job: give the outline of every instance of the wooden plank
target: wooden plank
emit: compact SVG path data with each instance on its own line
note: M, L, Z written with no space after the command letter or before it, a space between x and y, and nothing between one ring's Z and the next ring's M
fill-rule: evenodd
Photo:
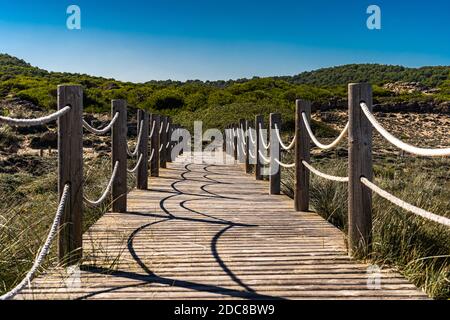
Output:
M348 256L343 233L313 212L297 212L291 208L292 200L284 195L272 197L266 193L268 181L254 181L252 177L243 173L239 165L207 164L195 164L188 162L192 155L187 153L160 171L160 177L152 178L151 190L134 190L128 195L128 213L108 212L84 234L86 258L80 274L78 286L74 285L64 269L53 269L32 282L31 288L23 291L19 299L252 299L276 298L297 299L427 299L426 295L390 268L380 270L381 287L378 291L370 288L371 275L368 271L369 264L353 260Z

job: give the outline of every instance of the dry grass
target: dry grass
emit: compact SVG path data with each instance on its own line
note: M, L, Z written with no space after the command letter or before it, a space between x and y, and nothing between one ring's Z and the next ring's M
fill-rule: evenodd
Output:
M24 170L14 174L0 174L0 191L3 196L4 201L0 203L0 294L8 291L20 282L30 268L46 237L55 214L57 206L57 189L56 158L43 158L42 162L53 164L54 171L38 176L34 176ZM84 189L86 196L92 199L99 197L108 182L111 172L111 160L106 157L86 161L85 167L85 185ZM96 208L85 207L83 227L85 231L104 213L110 209L109 204ZM50 266L54 267L58 265L56 257L56 245L53 244L51 252L40 271L44 271ZM129 186L133 185L133 180L130 176ZM111 257L111 261L115 261L117 257Z

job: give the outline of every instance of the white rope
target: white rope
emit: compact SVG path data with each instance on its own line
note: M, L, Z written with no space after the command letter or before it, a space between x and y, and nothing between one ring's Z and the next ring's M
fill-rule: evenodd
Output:
M83 127L90 132L94 134L98 134L99 135L104 134L111 130L112 127L118 118L119 116L119 112L116 112L115 115L111 121L106 127L102 129L98 129L94 128L88 123L83 119Z
M131 157L132 157L136 156L138 152L138 148L141 140L142 139L143 127L143 120L141 120L139 130L137 141L135 147L135 149L132 153L130 150L127 144L127 154Z
M277 164L285 168L295 168L295 163L290 164L286 164L280 161L276 158L274 159Z
M137 162L134 168L132 169L127 169L127 172L130 173L134 173L139 167L141 163L143 158L143 154L141 153Z
M252 130L253 129L249 128L249 136L252 143L252 144L256 144L256 136L254 140L252 134Z
M150 133L149 135L150 139L153 135L156 124L156 122L157 121L153 120L152 128Z
M345 127L337 138L331 143L327 145L325 145L319 142L312 131L306 115L303 111L302 116L303 120L308 133L311 139L316 146L322 149L330 149L334 147L339 144L342 139L346 134L348 131L349 126L349 122L348 121Z
M245 145L242 143L238 144L241 146L241 149L244 155L245 155L246 157L247 153L245 149Z
M0 116L0 123L5 123L11 126L25 127L30 126L37 126L46 124L52 121L56 120L60 117L65 114L70 110L70 106L67 106L49 115L43 117L32 119L17 119L8 117Z
M264 140L265 140L262 133L263 132L262 127L260 122L259 124L259 128L260 138L262 145L265 149L269 149L270 147L270 140L267 145Z
M159 134L160 136L162 132L164 127L164 125L162 122L162 126L160 123Z
M410 145L402 141L395 137L382 127L382 125L376 120L374 116L369 110L365 103L361 103L360 106L367 118L371 123L376 130L387 140L392 144L401 149L405 151L416 155L425 156L450 156L450 148L434 149L421 148Z
M247 143L245 137L246 136L245 131L242 125L241 124L240 128L242 136L242 141L245 146L247 145Z
M329 175L322 172L321 172L310 165L310 164L303 160L302 163L307 169L318 176L328 180L340 182L348 182L350 178L346 177L341 177Z
M106 188L103 193L98 200L94 201L87 199L89 198L84 197L85 202L92 207L95 207L100 205L103 203L110 192L112 187L112 185L116 177L118 169L119 162L117 161L116 160L115 164L111 177L108 183Z
M165 147L167 150L169 147L171 142L170 141L168 142L167 143Z
M170 123L168 122L167 121L166 132L167 134L168 132L170 127Z
M442 216L437 215L408 203L394 196L371 182L365 177L361 177L361 182L370 189L385 199L402 208L426 219L439 223L448 227L450 227L450 219Z
M280 130L278 128L277 124L275 124L275 131L279 142L281 147L285 150L291 150L295 145L296 138L295 135L292 141L289 145L285 145L282 141L280 134Z
M0 300L7 300L11 299L19 293L27 284L31 282L37 269L41 266L42 262L49 252L51 244L57 233L62 215L64 211L66 201L68 200L70 186L67 183L64 187L63 191L57 211L53 222L46 240L31 268L24 278L17 286L7 293L1 296L0 295Z
M159 152L161 152L163 148L163 144L161 144L159 148Z
M266 158L259 149L258 151L259 155L265 163L270 163L270 161L271 163L270 158Z
M255 156L249 148L248 152L249 150L249 154L252 159L255 159Z
M150 162L153 158L154 154L154 151L156 150L152 149L151 154L148 161Z

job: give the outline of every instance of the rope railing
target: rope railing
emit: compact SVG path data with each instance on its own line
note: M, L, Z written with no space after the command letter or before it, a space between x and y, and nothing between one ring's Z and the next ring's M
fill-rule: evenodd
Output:
M257 141L256 142L257 137L253 138L252 131L255 129L249 128L249 136L251 141L253 145L255 145Z
M154 119L153 121L151 131L149 135L150 138L153 136L156 125L156 121Z
M142 152L139 156L139 158L134 168L132 169L127 169L128 174L129 173L133 173L136 172L140 165L142 161L143 156Z
M450 227L450 219L443 216L440 216L415 206L400 199L386 191L382 189L364 177L361 177L361 181L364 185L377 194L383 198L400 207L410 212L429 220L436 222L445 226Z
M46 116L33 119L18 119L9 117L1 116L0 117L0 123L4 123L9 125L12 126L23 127L34 126L38 126L43 125L56 120L68 112L71 108L70 106L67 106L51 114Z
M322 149L326 150L331 149L338 145L343 138L347 134L349 126L349 121L345 126L345 127L336 139L331 143L326 145L321 143L315 136L312 130L307 117L305 113L303 111L302 113L302 118L305 125L307 131L311 139L315 145L321 149Z
M435 157L440 156L450 156L450 148L435 149L423 148L416 147L406 143L397 138L390 133L378 122L374 116L369 110L366 103L362 102L361 101L360 105L363 112L374 128L389 142L397 147L402 150L416 155L423 156Z
M152 149L151 154L148 160L150 162L151 162L154 156L155 152L155 151L156 150Z
M142 119L140 123L138 137L136 142L134 151L130 151L129 147L127 145L127 154L131 157L133 157L137 155L140 143L142 138L143 128L144 121Z
M245 131L242 125L240 128L240 130L242 137L242 142L245 147L247 144L245 137L246 135L245 136Z
M83 127L90 132L94 134L101 135L106 133L109 132L117 120L119 116L119 113L117 112L112 119L109 124L105 127L101 129L97 129L93 127L83 119Z
M118 170L119 162L117 161L114 166L114 168L110 179L107 185L107 186L102 194L99 199L94 201L89 199L86 197L84 197L85 202L90 206L92 207L96 207L102 204L106 199L109 194L110 194L113 183L115 181L117 174Z
M294 135L294 137L290 144L288 145L286 145L284 144L280 135L280 131L276 123L275 126L275 130L277 137L278 140L280 145L283 149L287 151L292 149L295 145L295 144L296 139Z
M274 161L279 165L282 167L287 168L295 168L296 164L295 163L289 164L284 163L279 160L280 159L274 158Z
M268 149L270 148L270 140L266 145L265 140L265 139L263 135L263 130L260 122L259 124L259 130L260 136L260 140L262 144L263 148Z
M309 171L322 178L333 181L340 182L349 182L349 177L340 177L327 174L320 171L315 168L307 162L303 160L302 163Z
M57 87L58 101L58 111L46 116L32 119L23 119L0 116L0 123L18 127L42 125L60 119L57 124L58 128L58 178L61 183L59 191L61 196L57 211L50 230L45 242L34 261L31 268L20 283L7 293L0 296L0 300L12 299L31 281L50 250L50 246L57 234L66 241L58 241L58 252L59 260L63 266L70 266L78 264L81 260L83 243L82 228L71 228L72 225L81 226L84 208L83 203L94 208L104 204L110 194L112 199L112 212L127 212L127 173L136 173L136 187L143 190L148 188L142 181L148 182L148 171L143 164L147 159L148 142L151 136L151 154L148 160L151 164L152 176L159 176L159 169L163 165L159 162L154 162L155 158L159 159L158 148L158 140L155 134L159 128L160 133L169 134L177 125L171 123L168 117L166 126L160 126L160 119L164 116L152 114L153 121L150 135L148 123L150 115L142 110L138 110L138 117L140 126L135 149L131 152L127 143L127 101L120 99L112 100L111 106L113 118L104 128L95 128L83 118L83 90L81 86L71 85L62 85ZM83 195L84 182L83 175L83 128L94 134L102 134L111 133L111 155L114 165L108 182L100 197L96 200L92 200ZM135 166L131 169L127 168L127 155L136 156L141 152ZM168 149L172 143L164 139L164 144Z
M270 158L265 157L261 151L262 150L258 150L258 153L261 159L267 164L269 164L271 162Z
M64 187L57 210L52 224L46 240L34 262L31 268L21 282L6 294L0 296L0 300L9 300L15 297L26 285L30 283L39 267L41 266L45 258L49 253L51 244L57 234L60 223L65 207L65 205L69 197L70 185L66 184Z

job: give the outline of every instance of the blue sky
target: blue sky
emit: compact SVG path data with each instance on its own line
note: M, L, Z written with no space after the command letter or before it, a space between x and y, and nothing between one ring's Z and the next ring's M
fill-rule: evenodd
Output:
M413 1L399 0L295 0L258 1L252 0L150 0L146 1L86 0L20 1L0 0L0 52L9 53L47 70L84 73L136 82L169 79L185 80L190 79L214 80L246 77L296 74L302 71L349 63L381 63L411 66L438 65L450 65L450 1L444 0ZM382 29L374 32L366 28L366 8L372 4L380 5L382 12ZM69 31L66 27L66 9L71 3L81 7L82 29Z

